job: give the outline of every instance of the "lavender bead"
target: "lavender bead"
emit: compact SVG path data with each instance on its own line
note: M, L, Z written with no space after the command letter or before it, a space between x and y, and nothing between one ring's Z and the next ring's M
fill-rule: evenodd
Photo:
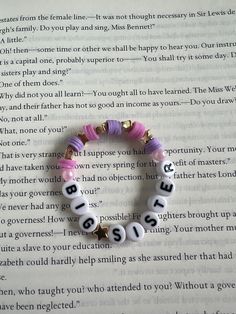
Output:
M78 137L74 136L70 138L68 142L68 145L72 146L75 151L78 152L82 149L84 145L83 143Z
M145 153L150 154L154 152L156 150L162 146L158 139L156 138L151 139L149 142L146 143L144 148L145 152Z
M114 120L108 120L106 121L107 125L108 134L111 135L121 135L122 131L122 126L120 121Z

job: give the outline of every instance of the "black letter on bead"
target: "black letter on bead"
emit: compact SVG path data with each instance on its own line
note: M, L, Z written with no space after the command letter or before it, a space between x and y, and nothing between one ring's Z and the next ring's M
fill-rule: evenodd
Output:
M78 205L74 208L77 209L78 209L84 206L85 204L86 203L82 203Z
M157 205L161 207L164 207L164 205L158 202L158 198L156 201L155 199L154 207L158 206Z
M133 226L133 229L135 234L138 239L139 235L139 234L135 226Z
M172 163L164 165L164 170L166 173L174 171L174 169L171 169Z
M67 187L66 186L66 190L69 195L73 193L77 192L77 188L75 184L71 185Z
M150 215L147 215L144 219L145 222L148 223L153 227L154 227L158 224L157 223L156 219L150 217Z
M114 240L118 242L121 240L121 235L119 233L120 230L118 228L114 228L112 231L112 233L116 236L118 237L114 237Z
M83 223L83 226L85 229L89 229L94 223L94 219L90 218L86 219Z
M162 180L160 187L160 189L165 190L163 191L171 192L173 187L173 184L167 185L169 184L164 184L164 183Z

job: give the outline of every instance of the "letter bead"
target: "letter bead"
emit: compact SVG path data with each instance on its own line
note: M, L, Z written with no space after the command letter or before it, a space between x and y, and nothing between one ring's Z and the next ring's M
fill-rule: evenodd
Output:
M174 162L172 162L168 160L166 160L159 162L157 165L157 171L159 175L164 176L170 177L174 175L175 171L175 167L173 163Z
M108 235L109 241L113 243L120 244L124 242L126 238L126 234L125 230L123 226L118 224L114 224L116 225L111 225L109 229Z
M78 182L73 180L71 180L66 182L65 182L62 187L62 192L65 197L71 199L73 199L80 195L80 187Z
M147 203L149 210L153 211L157 213L163 213L167 207L167 199L160 195L154 195L150 197L149 198Z
M141 215L140 220L141 223L144 228L149 230L154 228L158 227L159 223L159 219L158 214L152 211L146 211Z
M167 177L163 177L162 179L157 181L156 185L156 189L157 193L163 196L165 196L167 197L172 195L175 190L175 185L173 181Z
M89 203L87 199L83 196L79 196L72 200L70 207L71 205L71 211L77 215L82 215L89 211Z
M82 231L89 233L95 230L97 226L98 223L98 219L93 213L89 212L81 216L81 218L79 220L79 226Z
M132 241L141 241L143 239L145 232L144 228L143 227L140 223L135 222L131 222L126 226L126 230L127 238Z

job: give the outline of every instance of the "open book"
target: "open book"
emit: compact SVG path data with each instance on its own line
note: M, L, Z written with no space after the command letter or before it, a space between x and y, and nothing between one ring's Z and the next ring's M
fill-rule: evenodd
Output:
M236 11L235 1L79 1L0 1L0 228L0 313L97 313L126 314L167 313L180 314L191 313L212 314L235 313L236 306L235 257L236 205L235 182L236 173L235 142L236 87L235 64L236 50L235 33ZM160 225L145 234L143 241L138 242L126 241L119 246L104 239L100 241L79 229L79 218L70 211L70 201L63 197L61 190L63 182L58 165L67 145L68 138L79 133L84 125L91 124L95 127L110 119L124 121L128 120L142 122L164 145L168 158L174 162L176 170L173 180L176 186L175 194L169 198L167 211L159 215ZM74 157L78 162L76 179L81 186L82 194L88 199L90 208L102 224L108 227L115 223L125 226L132 221L138 221L141 213L146 210L148 197L155 192L156 164L144 153L143 146L139 141L129 141L122 138L103 135L99 141L91 142Z

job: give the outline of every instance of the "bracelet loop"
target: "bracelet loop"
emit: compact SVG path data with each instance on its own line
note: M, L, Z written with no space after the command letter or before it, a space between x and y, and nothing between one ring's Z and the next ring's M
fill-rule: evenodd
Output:
M143 124L137 121L133 122L129 120L121 122L116 120L108 120L95 128L90 124L83 126L83 132L69 138L67 147L65 151L64 158L59 160L58 164L62 172L62 176L65 182L62 187L62 192L65 197L71 200L71 209L73 213L79 216L79 226L82 231L96 235L99 240L108 238L110 242L118 244L124 242L126 238L132 241L140 241L144 236L146 230L150 230L158 227L159 223L159 219L158 214L164 212L167 207L167 198L174 193L175 186L171 178L175 172L175 168L173 162L166 160L165 152L159 140L151 135L150 130L146 130ZM106 133L109 135L120 135L124 132L129 139L140 140L144 143L144 152L150 156L157 164L156 168L159 178L155 184L156 194L150 196L147 201L147 209L142 214L139 222L129 222L125 228L119 224L114 224L108 227L100 225L98 218L89 208L89 203L86 197L81 194L79 183L75 179L76 160L72 160L73 152L79 152L83 149L86 142L91 141L98 140L101 134Z

